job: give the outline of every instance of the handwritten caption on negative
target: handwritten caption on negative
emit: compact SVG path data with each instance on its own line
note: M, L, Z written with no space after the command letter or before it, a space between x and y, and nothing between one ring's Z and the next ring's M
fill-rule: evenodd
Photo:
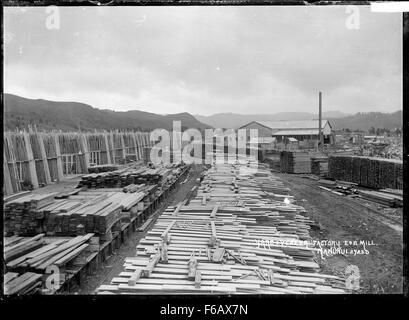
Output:
M322 259L337 255L353 256L370 254L370 247L377 245L371 240L309 240L287 239L274 239L270 238L268 239L257 239L255 240L257 248L271 249L272 248L308 248L311 250L319 252Z

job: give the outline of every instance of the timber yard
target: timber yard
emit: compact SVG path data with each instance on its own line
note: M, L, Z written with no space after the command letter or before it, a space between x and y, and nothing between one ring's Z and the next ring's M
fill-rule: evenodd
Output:
M409 93L403 60L409 26L408 16L397 3L360 3L294 1L288 4L268 5L271 1L212 1L209 6L201 1L144 2L106 1L69 2L66 6L38 0L31 4L7 0L3 12L4 61L3 124L3 270L2 301L16 303L12 315L21 309L42 314L55 314L45 308L21 308L20 301L75 300L130 302L129 307L91 305L89 311L131 313L131 317L160 314L191 317L198 308L210 315L232 315L233 302L239 313L258 311L269 318L276 317L282 301L290 302L283 315L286 319L294 312L331 315L344 310L356 314L349 302L363 295L387 298L388 307L393 297L401 301L408 297L405 202L406 179L403 111ZM390 309L377 301L369 306L358 305L364 312ZM81 312L76 302L56 312L74 311L77 317ZM309 304L311 299L319 304L316 309ZM322 312L322 306L331 308L331 313ZM196 312L203 319L207 314Z
M251 150L244 155L234 154L233 160L218 149L205 153L206 163L187 163L173 159L172 163L152 163L149 156L155 145L147 132L99 132L87 133L41 132L34 130L4 133L4 232L5 294L12 294L223 294L301 294L396 293L402 291L402 225L403 189L401 160L356 155L363 147L334 143L331 131L327 136L310 136L307 145L293 143L311 129L295 128L292 122L291 140L278 128L285 142L281 145L276 138L265 143L265 138L259 137L257 143L257 158L251 158ZM318 139L328 142L327 148L317 148ZM227 138L214 135L214 142Z

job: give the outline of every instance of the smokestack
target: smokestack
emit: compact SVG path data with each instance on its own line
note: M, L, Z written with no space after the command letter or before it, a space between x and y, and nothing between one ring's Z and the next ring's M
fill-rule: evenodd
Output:
M319 141L319 145L321 148L323 143L322 138L322 130L321 126L322 118L322 94L323 93L319 92L319 131L318 135Z

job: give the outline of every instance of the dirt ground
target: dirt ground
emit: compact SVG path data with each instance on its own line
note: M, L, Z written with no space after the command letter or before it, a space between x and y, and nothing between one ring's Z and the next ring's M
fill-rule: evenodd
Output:
M339 254L322 259L319 257L319 262L324 271L329 271L344 275L347 265L355 265L359 268L360 280L360 289L356 293L403 293L403 255L402 220L391 217L368 208L364 206L364 201L340 196L318 188L318 181L294 175L275 173L290 189L298 204L303 206L307 211L307 215L318 224L319 228L314 228L311 233L313 239L343 241L365 240L372 241L376 245L366 246L370 254L343 255Z
M136 247L138 243L146 234L149 229L149 227L142 232L135 231L128 240L112 255L108 258L92 276L86 277L85 282L82 283L81 288L77 288L72 292L75 294L93 294L100 285L106 284L110 284L112 278L118 276L120 272L124 271L124 266L125 258L135 256L136 252ZM187 195L192 188L199 185L198 179L203 170L203 166L192 166L187 178L186 182L180 185L179 189L175 190L163 203L161 207L155 211L152 215L154 218L149 226L151 226L165 209L169 206L175 205L184 200Z

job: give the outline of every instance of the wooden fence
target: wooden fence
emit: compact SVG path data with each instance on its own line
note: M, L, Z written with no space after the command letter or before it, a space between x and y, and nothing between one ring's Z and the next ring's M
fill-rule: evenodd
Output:
M62 179L65 175L86 173L90 164L118 164L130 160L136 161L144 158L144 147L151 147L154 143L150 141L148 132L121 131L79 132L41 132L33 130L28 131L10 132L4 132L4 162L3 166L4 174L3 193L7 195L21 191L27 186L38 188L40 184L48 184Z

